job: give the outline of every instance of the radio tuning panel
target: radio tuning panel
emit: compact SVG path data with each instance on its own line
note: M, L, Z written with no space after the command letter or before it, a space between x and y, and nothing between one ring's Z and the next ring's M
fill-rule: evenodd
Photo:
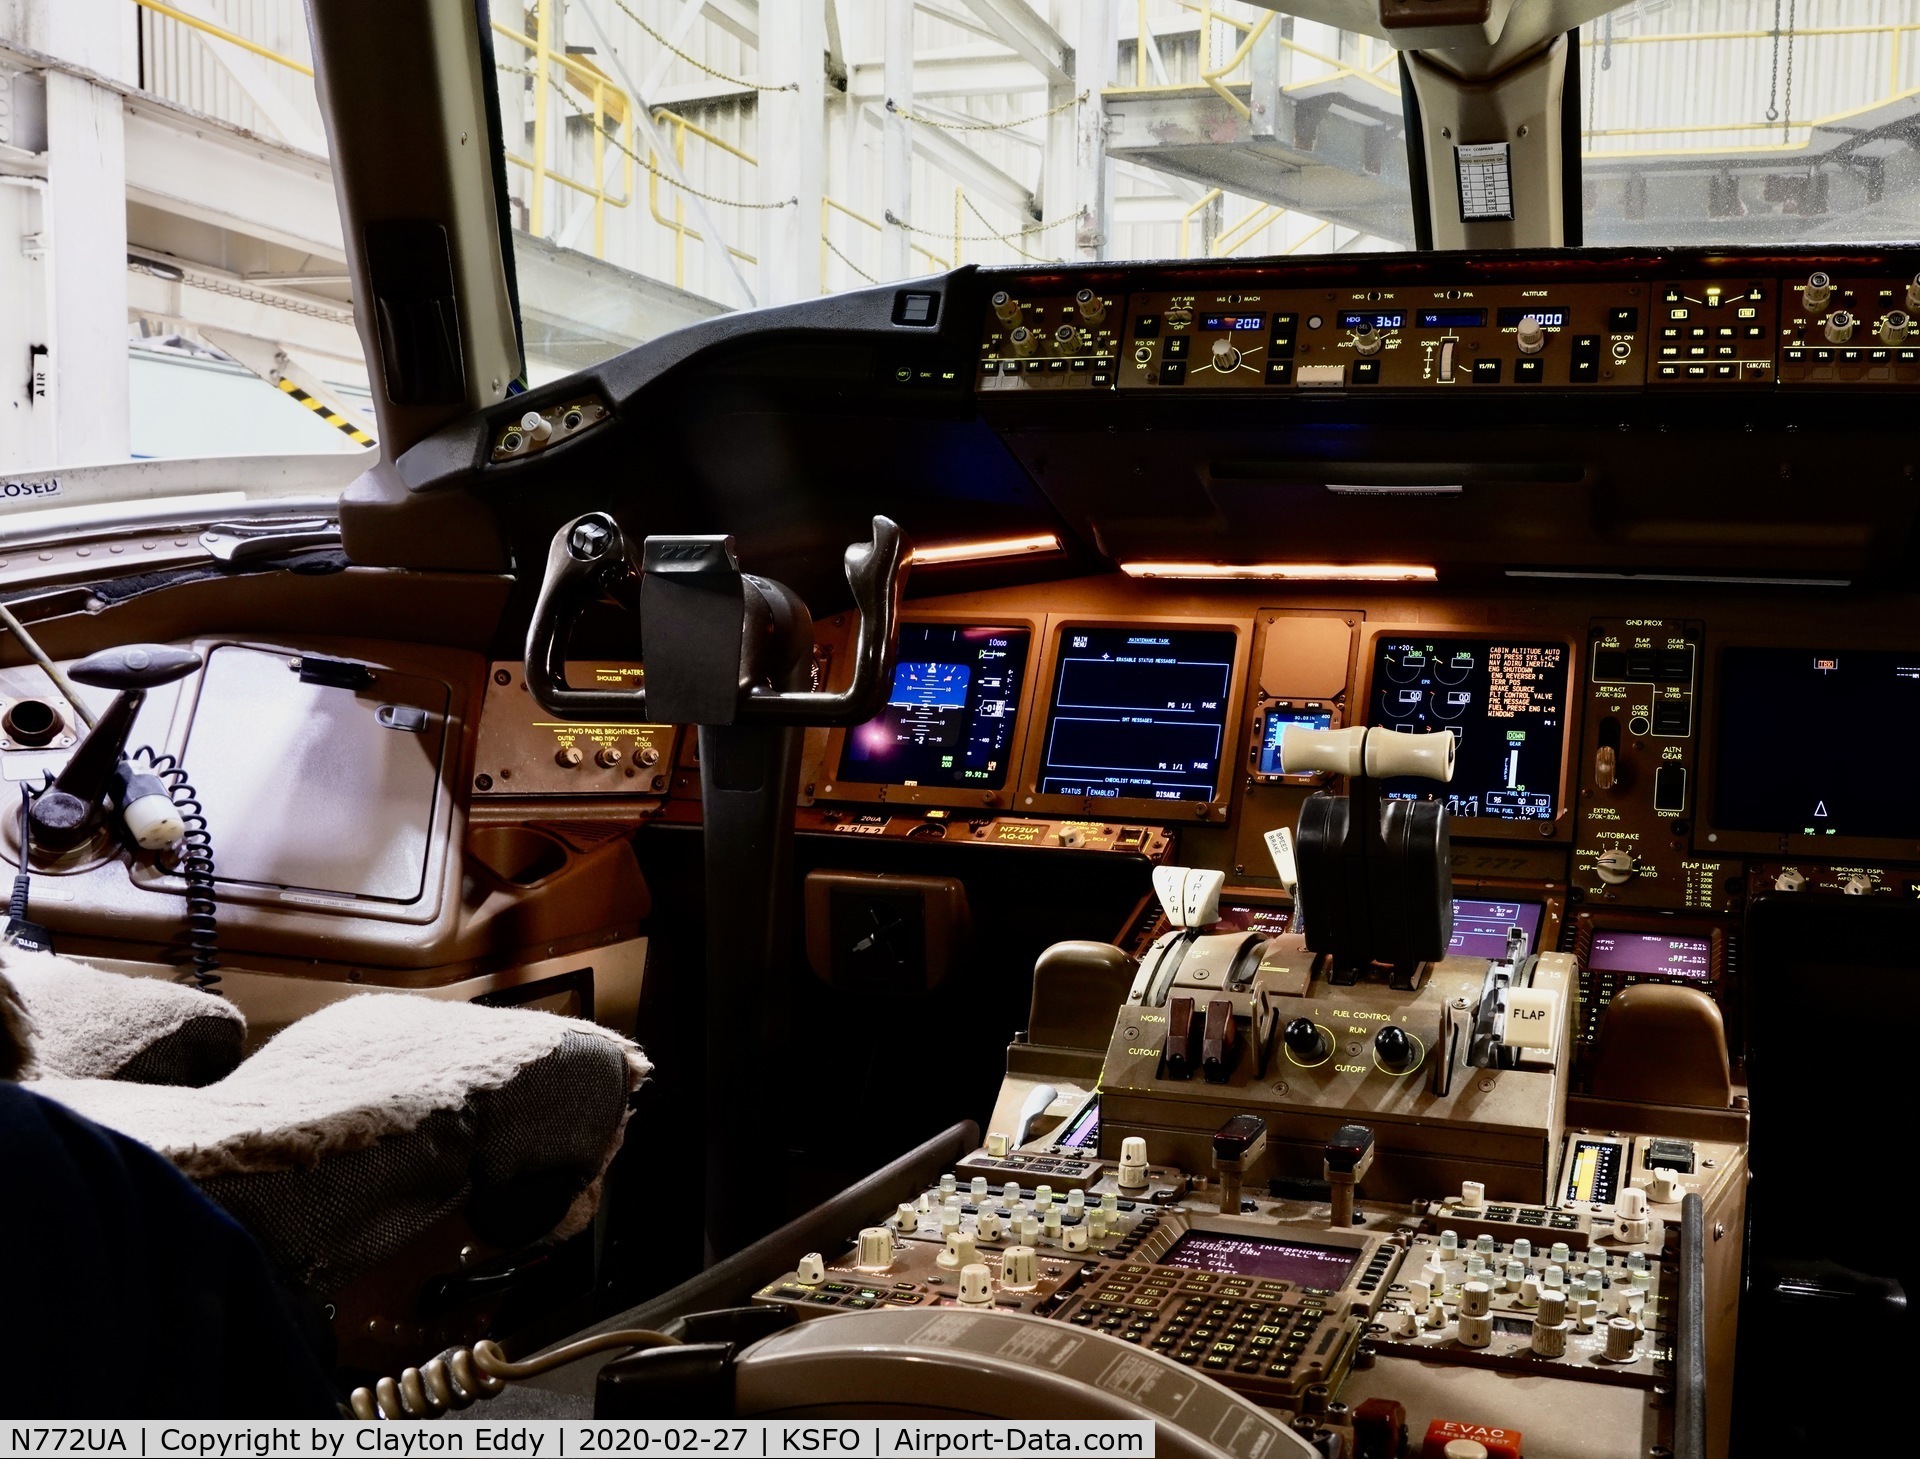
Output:
M1689 852L1690 828L1697 816L1702 624L1653 618L1595 619L1590 636L1583 741L1575 776L1578 789L1574 881L1592 903L1713 911L1726 909L1732 899L1727 880L1738 877L1733 865Z

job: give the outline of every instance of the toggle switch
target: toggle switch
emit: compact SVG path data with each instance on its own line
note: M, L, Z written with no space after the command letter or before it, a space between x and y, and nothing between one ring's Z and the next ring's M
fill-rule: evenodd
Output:
M1194 1066L1193 1031L1195 1000L1191 997L1170 997L1167 1002L1167 1028L1163 1048L1163 1063L1166 1077L1183 1080L1191 1078Z
M1325 1061L1330 1051L1330 1042L1324 1030L1309 1018L1302 1016L1288 1022L1283 1032L1283 1039L1287 1052L1293 1061L1304 1066L1312 1066Z
M1205 1013L1201 1045L1201 1066L1205 1081L1219 1085L1228 1081L1235 1063L1237 1052L1237 1023L1232 1002L1226 998L1209 1000Z
M1377 1032L1374 1039L1374 1052L1377 1063L1386 1071L1398 1075L1411 1072L1419 1066L1424 1052L1405 1029L1396 1024L1388 1024Z

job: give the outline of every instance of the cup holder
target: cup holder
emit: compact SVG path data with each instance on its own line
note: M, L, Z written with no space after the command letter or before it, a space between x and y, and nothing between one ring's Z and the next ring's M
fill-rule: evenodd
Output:
M469 831L468 848L472 857L502 881L521 887L531 887L564 869L569 859L568 849L552 837L522 826L480 826Z

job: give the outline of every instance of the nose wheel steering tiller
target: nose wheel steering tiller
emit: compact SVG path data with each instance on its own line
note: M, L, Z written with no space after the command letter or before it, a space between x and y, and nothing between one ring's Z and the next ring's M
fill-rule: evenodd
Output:
M812 688L813 621L805 604L787 586L742 571L730 536L646 537L637 566L622 530L610 515L594 511L567 523L554 537L527 640L525 677L536 702L558 718L609 723L680 723L699 728L706 883L706 1232L711 1255L724 1255L753 1239L752 1171L738 1148L737 1133L755 1127L759 1072L771 1069L784 1025L785 963L791 936L793 818L804 727L858 725L882 710L891 684L910 544L894 521L876 516L870 542L847 548L844 569L857 612L852 680L838 693ZM604 596L638 615L645 684L632 689L580 689L568 685L564 666L571 628L587 605Z

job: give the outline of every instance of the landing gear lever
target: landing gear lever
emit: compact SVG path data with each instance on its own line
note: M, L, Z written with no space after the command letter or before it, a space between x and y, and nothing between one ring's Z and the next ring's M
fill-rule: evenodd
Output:
M804 603L786 586L742 571L732 538L719 536L648 537L636 558L613 516L595 511L568 523L555 535L526 643L526 677L534 700L555 717L604 723L677 723L697 726L702 780L707 928L706 1017L706 1225L709 1247L715 1256L739 1249L760 1232L749 1228L759 1204L750 1197L761 1174L739 1156L738 1133L763 1122L763 1079L781 1057L792 895L791 854L803 726L857 725L881 712L891 685L910 544L895 522L875 516L870 541L847 548L843 567L857 612L851 683L838 693L812 685L812 620ZM573 688L565 679L566 649L574 621L589 604L605 596L638 615L644 686L618 690Z

